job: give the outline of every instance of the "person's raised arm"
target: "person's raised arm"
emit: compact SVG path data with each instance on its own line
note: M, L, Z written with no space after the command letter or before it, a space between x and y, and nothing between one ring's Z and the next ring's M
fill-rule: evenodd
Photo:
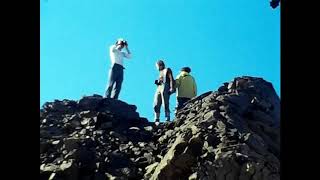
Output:
M131 58L131 53L128 47L128 45L125 45L125 48L127 52L124 52L124 56L129 59Z

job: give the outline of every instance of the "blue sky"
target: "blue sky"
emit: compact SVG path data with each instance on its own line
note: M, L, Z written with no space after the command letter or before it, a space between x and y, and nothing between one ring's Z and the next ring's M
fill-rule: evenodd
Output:
M280 96L280 8L272 9L269 5L269 1L245 0L162 0L156 1L144 0L40 0L40 104L57 99L68 99L79 100L83 95L104 94L110 62L108 51L110 45L114 43L117 38L122 37L128 41L133 58L125 62L125 68L124 80L119 98L127 103L136 105L141 116L153 119L152 103L155 90L154 80L159 76L154 64L157 59L164 59L167 66L173 70L174 76L178 74L181 67L188 66L192 68L192 73L197 82L199 94L212 90L216 90L222 83L230 81L235 77L245 75L261 77L272 83ZM174 94L170 101L170 108L173 110L176 103Z

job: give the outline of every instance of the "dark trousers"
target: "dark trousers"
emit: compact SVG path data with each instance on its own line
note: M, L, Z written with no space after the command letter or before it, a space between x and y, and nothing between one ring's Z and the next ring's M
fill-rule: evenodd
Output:
M161 85L165 87L158 87L155 94L154 99L153 106L155 114L156 113L160 113L161 105L163 104L165 110L166 116L166 117L169 116L170 112L169 103L170 96L169 91L169 86Z
M118 99L118 97L120 93L121 88L123 80L123 66L122 66L118 64L114 64L112 68L110 69L109 73L108 84L106 88L105 97L110 98Z
M180 108L184 107L184 104L192 98L178 97L177 98L177 110L182 109Z

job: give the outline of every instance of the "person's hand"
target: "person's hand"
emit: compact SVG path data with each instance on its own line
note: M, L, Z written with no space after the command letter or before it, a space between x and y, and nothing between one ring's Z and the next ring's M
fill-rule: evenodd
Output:
M175 93L175 90L172 88L171 87L169 91L171 95L172 94Z

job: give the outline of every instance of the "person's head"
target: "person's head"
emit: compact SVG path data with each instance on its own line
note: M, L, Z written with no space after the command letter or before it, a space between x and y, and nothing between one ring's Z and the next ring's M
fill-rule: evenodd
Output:
M163 60L158 60L156 63L156 68L160 71L164 69L165 68L165 64Z
M127 44L127 43L124 39L120 38L116 41L115 45L118 47L119 47L120 50L126 46Z
M189 73L191 72L191 68L189 67L183 67L181 70L181 71Z

